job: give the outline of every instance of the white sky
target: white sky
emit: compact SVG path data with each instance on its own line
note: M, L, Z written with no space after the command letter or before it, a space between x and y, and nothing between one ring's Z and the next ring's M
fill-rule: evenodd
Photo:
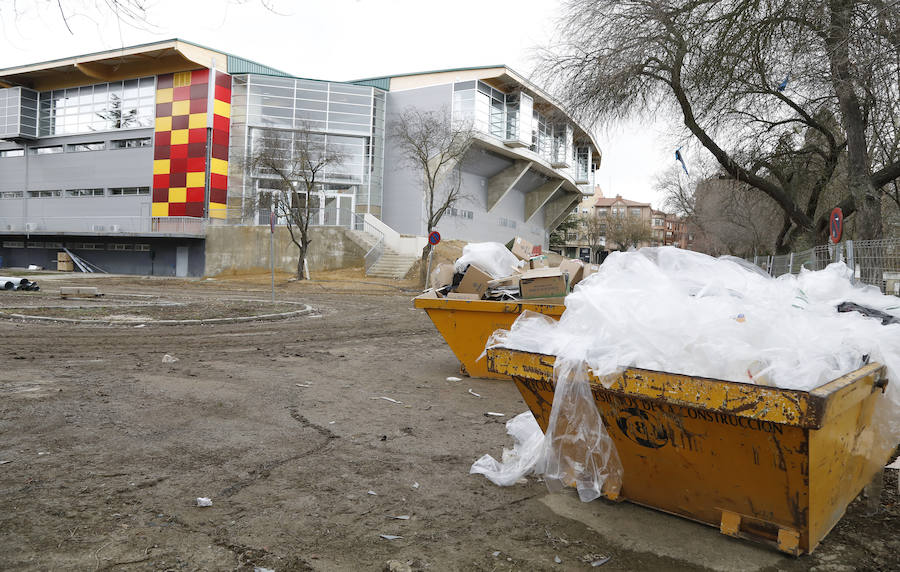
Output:
M254 60L297 76L333 80L345 80L418 71L497 64L505 64L527 76L531 73L534 49L548 41L560 0L300 0L269 0L275 12L264 9L261 0L149 0L149 24L138 28L118 24L115 18L103 11L104 0L61 0L73 33L69 33L60 15L56 0L0 0L0 68L37 62L177 37ZM656 174L672 165L675 142L651 116L620 126L600 125L595 133L604 156L597 180L607 197L617 194L659 206L660 200L653 188Z

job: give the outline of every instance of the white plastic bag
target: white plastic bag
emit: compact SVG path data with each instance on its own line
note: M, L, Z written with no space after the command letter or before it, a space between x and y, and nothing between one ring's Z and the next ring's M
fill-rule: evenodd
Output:
M544 435L530 410L511 418L506 424L507 432L514 440L513 449L504 449L500 463L489 454L482 455L470 468L470 474L482 474L497 486L511 486L525 476L533 472L542 473L543 463Z
M486 242L482 243L471 243L464 246L462 255L457 260L455 264L455 272L463 272L468 265L473 264L478 268L487 273L494 279L504 278L515 273L515 269L522 265L521 261L502 244L493 242Z

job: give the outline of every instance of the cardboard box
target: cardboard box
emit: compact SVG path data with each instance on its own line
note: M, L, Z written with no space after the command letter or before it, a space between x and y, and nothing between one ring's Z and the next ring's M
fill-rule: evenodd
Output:
M454 272L454 264L442 263L432 270L429 286L435 288L439 288L452 283Z
M447 299L464 300L472 300L476 301L481 300L481 295L472 293L467 293L451 292L447 294Z
M461 281L456 290L459 293L478 294L480 299L488 289L488 282L492 280L491 276L474 265L469 265Z
M57 261L60 262L72 262L72 258L71 257L68 253L64 252L58 252L57 257Z
M507 277L498 279L490 280L488 283L489 288L516 288L519 286L520 278L521 278L519 274L515 274Z
M582 280L586 278L590 275L599 271L601 265L597 264L585 264L584 266Z
M583 279L584 275L584 265L583 261L576 259L567 259L560 264L559 268L562 272L567 274L569 279L569 287L571 288Z
M543 268L548 267L548 257L545 255L532 256L528 261L530 269Z
M567 276L557 268L541 268L523 273L520 279L520 293L522 299L562 297L568 295L568 283Z
M61 271L70 272L74 271L74 265L73 261L69 260L70 261L57 261L57 271Z
M535 246L520 237L516 237L513 242L511 252L520 259L526 261L532 257L541 254L541 245Z

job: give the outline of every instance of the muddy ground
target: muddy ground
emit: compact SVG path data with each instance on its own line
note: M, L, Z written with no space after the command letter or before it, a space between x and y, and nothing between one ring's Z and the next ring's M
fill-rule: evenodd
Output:
M446 381L457 374L458 363L424 313L411 308L412 294L398 285L363 284L358 280L289 285L280 277L278 298L312 304L318 313L291 320L195 326L55 324L0 320L0 569L9 570L303 570L381 570L393 559L415 570L586 570L590 562L610 557L600 570L896 570L900 565L900 511L895 470L887 476L879 515L865 516L865 501L857 501L813 555L794 559L767 548L720 536L714 529L628 504L579 503L573 492L551 495L537 480L503 489L467 472L472 462L484 453L498 454L510 443L503 422L526 408L512 383L472 379ZM187 283L173 280L109 279L89 281L111 294L148 294L200 304L225 298L266 298L266 278ZM44 295L76 280L43 282ZM212 507L196 508L196 497L211 497ZM177 363L163 364L165 353L178 357ZM0 312L11 298L0 292ZM506 418L484 416L487 411L506 413ZM387 541L380 534L403 537Z

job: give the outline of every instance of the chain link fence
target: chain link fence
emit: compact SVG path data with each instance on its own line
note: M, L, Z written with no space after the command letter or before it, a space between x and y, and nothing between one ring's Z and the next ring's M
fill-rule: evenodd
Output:
M880 288L882 292L900 296L900 238L857 241L848 240L841 243L822 245L803 251L774 256L755 256L752 262L774 277L786 274L798 274L803 267L809 270L820 270L834 262L843 262L853 269L856 280Z

